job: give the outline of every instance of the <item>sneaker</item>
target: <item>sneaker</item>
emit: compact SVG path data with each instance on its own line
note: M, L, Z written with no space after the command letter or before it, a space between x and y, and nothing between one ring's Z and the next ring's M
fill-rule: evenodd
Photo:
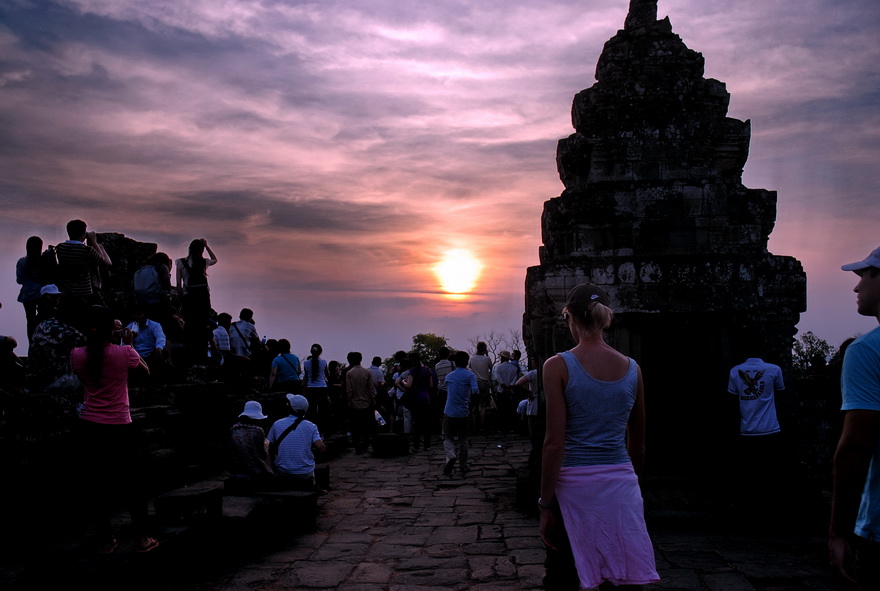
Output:
M447 461L444 467L443 472L446 476L452 473L456 460L455 456Z
M466 465L462 465L460 468L460 471L463 477L467 472L471 471L470 470L470 467Z

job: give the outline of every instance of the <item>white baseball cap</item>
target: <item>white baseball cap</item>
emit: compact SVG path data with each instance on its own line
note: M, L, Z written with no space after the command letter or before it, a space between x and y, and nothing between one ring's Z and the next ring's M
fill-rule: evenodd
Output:
M857 271L872 267L880 269L880 247L878 247L862 261L860 261L844 265L840 268L845 271Z

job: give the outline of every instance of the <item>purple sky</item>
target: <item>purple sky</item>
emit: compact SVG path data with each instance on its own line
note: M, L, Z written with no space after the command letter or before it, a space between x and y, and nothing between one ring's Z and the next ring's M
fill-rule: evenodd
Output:
M0 284L0 331L24 340L24 317L12 274L29 234L57 244L69 219L84 218L92 230L121 232L179 258L192 238L206 236L220 259L210 275L215 309L236 314L241 307L254 308L261 335L290 338L295 354L320 341L328 358L343 359L348 350L361 350L367 358L409 348L412 335L421 332L443 333L456 348L469 348L468 337L521 328L525 268L537 264L542 204L563 190L555 169L555 142L571 133L570 110L573 94L591 85L601 46L622 27L629 0L586 1L422 2L329 0L318 3L218 0L6 0L0 7L0 227L6 247L0 255L8 280ZM874 328L876 321L856 316L853 289L855 276L838 270L877 247L880 71L880 2L872 1L659 0L659 15L669 15L675 32L706 59L706 76L724 81L731 95L730 117L752 120L751 154L744 173L745 186L778 191L778 217L769 250L801 259L808 276L808 308L799 325L837 345L848 336ZM474 294L454 300L443 295L430 268L452 248L468 248L485 266Z

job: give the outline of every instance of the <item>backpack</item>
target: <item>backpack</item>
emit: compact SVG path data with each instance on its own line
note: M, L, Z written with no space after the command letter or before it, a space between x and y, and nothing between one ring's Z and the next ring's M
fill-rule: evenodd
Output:
M41 282L45 285L50 284L57 284L58 280L58 265L57 258L54 246L49 245L45 251L40 256L39 266Z

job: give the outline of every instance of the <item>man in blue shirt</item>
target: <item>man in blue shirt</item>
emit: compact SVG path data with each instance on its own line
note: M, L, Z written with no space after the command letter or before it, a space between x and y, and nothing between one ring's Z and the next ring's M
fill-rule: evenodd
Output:
M860 589L880 589L880 326L859 337L847 348L844 359L841 384L843 402L841 409L845 411L843 429L834 458L832 510L829 531L829 547L831 563L848 582L857 584ZM842 266L843 271L854 271L860 277L853 291L857 294L857 308L859 315L875 317L880 323L880 248L876 248L865 260Z
M309 405L308 400L302 395L286 394L292 413L287 417L277 420L270 429L267 438L270 443L270 458L273 462L274 468L282 487L304 490L314 490L316 485L314 471L316 466L314 451L325 452L326 448L316 425L304 418Z
M475 374L466 368L470 356L464 351L457 351L453 358L456 368L446 375L447 396L442 423L443 442L446 459L444 474L451 474L457 459L463 476L469 469L467 462L468 458L468 432L470 401L470 397L477 394L479 390ZM458 441L458 455L456 456L456 437Z
M148 319L143 307L138 307L133 315L134 321L129 324L127 328L132 334L132 346L147 363L150 369L150 378L153 382L161 378L165 363L166 337L160 323Z

